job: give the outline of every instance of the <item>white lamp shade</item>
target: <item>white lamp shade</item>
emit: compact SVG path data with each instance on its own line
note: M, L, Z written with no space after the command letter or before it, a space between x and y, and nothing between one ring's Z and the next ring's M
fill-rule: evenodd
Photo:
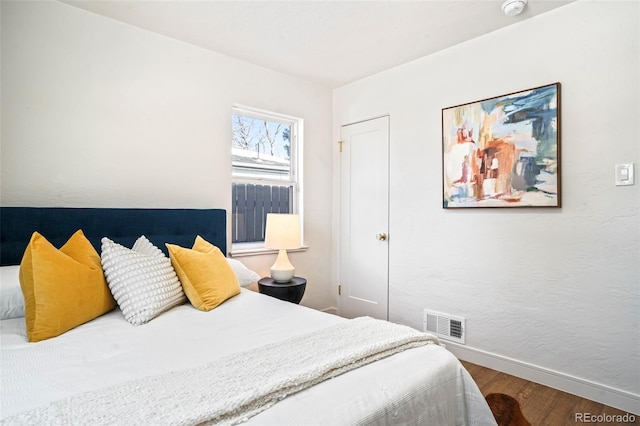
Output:
M295 267L289 261L286 250L291 249L299 248L301 245L299 216L295 214L267 214L266 222L265 241L265 247L279 250L278 256L271 268L271 277L277 282L283 283L289 281L293 278L295 271Z
M269 213L266 218L265 247L275 249L295 249L301 247L300 224L299 215L295 214L277 214Z

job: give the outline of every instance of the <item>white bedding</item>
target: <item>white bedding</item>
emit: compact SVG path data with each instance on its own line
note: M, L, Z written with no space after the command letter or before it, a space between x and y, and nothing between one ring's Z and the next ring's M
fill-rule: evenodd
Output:
M136 379L204 365L216 359L317 330L345 321L344 319L281 301L243 289L242 293L209 312L198 311L188 304L180 306L139 327L135 327L125 321L120 311L112 312L55 338L36 343L27 343L23 317L0 321L0 345L2 350L0 360L0 415L2 419L67 397ZM377 424L494 425L495 421L476 385L458 361L444 348L433 344L405 351L329 380L288 397L269 409L249 419L248 424L272 425L295 424Z

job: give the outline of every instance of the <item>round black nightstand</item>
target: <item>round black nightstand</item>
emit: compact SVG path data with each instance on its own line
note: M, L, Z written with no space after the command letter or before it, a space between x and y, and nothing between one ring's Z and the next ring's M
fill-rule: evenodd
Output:
M275 282L271 277L266 277L258 280L259 292L276 298L298 304L301 300L304 294L306 286L306 279L299 277L293 277L289 282L281 283Z

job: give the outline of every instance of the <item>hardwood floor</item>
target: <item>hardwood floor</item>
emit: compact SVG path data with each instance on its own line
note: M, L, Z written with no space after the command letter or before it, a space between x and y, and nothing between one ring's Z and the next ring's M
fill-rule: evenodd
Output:
M532 426L555 426L587 424L592 425L640 425L640 419L638 415L633 416L634 422L612 421L617 419L605 416L623 416L627 414L623 411L567 393L516 377L480 366L463 361L462 362L476 382L481 391L485 396L491 393L503 393L509 395L518 400L523 413ZM608 421L597 422L598 417Z

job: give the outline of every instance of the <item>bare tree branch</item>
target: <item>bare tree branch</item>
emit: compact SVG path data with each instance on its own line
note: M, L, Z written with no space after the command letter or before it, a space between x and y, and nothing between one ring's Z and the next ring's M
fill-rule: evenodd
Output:
M233 124L233 131L232 142L234 147L236 147L247 150L251 150L252 146L256 145L257 148L257 142L255 142L255 136L251 133L253 133L253 128L254 120L247 120L243 117L235 114Z
M270 149L270 155L274 157L274 149L276 142L276 140L282 126L279 122L274 133L272 135L269 129L267 121L264 121L265 135L266 141L269 145Z

